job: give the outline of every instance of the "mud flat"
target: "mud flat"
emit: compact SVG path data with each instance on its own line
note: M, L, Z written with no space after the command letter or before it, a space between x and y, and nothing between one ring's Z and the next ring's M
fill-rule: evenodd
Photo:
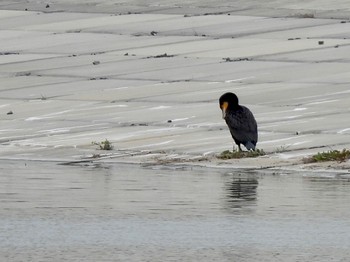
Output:
M224 1L214 7L209 3L182 4L181 2L141 4L137 1L128 4L105 0L98 3L82 3L78 1L53 1L49 4L38 1L4 1L0 6L1 37L0 52L0 110L1 118L0 143L0 159L14 159L71 162L94 158L97 162L106 161L142 163L201 162L201 165L225 165L233 167L262 168L287 166L304 168L300 160L307 155L327 150L349 148L350 141L349 110L350 98L349 83L350 57L349 22L346 18L349 10L344 1L342 12L335 12L335 7L325 3L315 6L299 2L294 5L281 1L279 8L252 2L231 4ZM226 91L237 92L241 103L250 107L256 116L259 126L259 147L269 154L265 158L223 162L216 159L215 155L232 147L232 140L221 118L217 100ZM92 143L106 140L113 144L114 150L106 153L96 149ZM339 165L333 163L329 166L336 169ZM345 162L340 168L349 169Z
M66 260L109 261L345 261L349 256L349 161L340 163L304 164L302 159L312 154L333 149L350 148L350 74L350 9L348 1L318 1L314 4L306 1L277 1L262 4L258 1L82 1L54 0L49 2L16 0L0 2L0 256L5 261L61 261ZM241 102L253 111L259 124L259 148L267 152L266 156L234 160L219 160L216 156L224 150L232 149L232 140L219 111L218 98L226 91L236 92ZM113 150L101 150L98 144L107 140L112 144Z

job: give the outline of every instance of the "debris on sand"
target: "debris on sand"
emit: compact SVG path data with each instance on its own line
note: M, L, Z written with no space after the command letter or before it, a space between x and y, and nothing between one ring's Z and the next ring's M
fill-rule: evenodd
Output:
M162 54L153 56L149 56L146 58L168 58L176 56L174 55L169 55L166 53Z

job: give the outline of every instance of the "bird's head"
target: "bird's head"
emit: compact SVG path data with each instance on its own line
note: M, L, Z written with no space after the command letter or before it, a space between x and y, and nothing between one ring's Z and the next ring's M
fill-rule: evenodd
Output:
M219 100L219 104L222 111L222 115L223 119L225 119L227 110L237 108L239 104L238 97L233 93L229 92L222 95Z

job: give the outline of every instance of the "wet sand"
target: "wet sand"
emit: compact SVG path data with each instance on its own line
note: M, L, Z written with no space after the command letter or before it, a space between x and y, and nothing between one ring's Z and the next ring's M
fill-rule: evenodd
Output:
M279 5L262 5L255 1L233 3L225 1L213 4L205 2L146 2L133 1L126 3L104 1L89 3L78 1L52 1L49 5L41 1L4 1L0 6L1 51L0 74L2 85L0 89L1 119L0 158L4 160L79 161L93 157L93 161L151 164L174 163L193 163L205 166L219 166L255 168L305 168L301 161L304 156L327 150L349 148L349 70L349 23L345 18L349 12L346 3L338 3L336 7L328 3L307 4L302 2L291 3L279 0ZM259 126L259 138L258 147L268 153L267 157L252 160L218 161L215 155L232 147L233 142L223 120L218 105L218 96L227 91L236 92L241 103L249 107L255 115ZM113 144L115 150L105 153L91 143L106 140ZM310 168L349 169L349 165L333 163Z

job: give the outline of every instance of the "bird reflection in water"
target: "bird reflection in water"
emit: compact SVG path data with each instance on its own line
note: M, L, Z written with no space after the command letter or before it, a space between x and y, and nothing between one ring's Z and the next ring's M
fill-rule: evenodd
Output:
M240 178L234 177L232 180L227 183L227 195L226 199L229 204L230 208L240 208L254 204L257 198L257 194L258 180L254 177L246 177Z

